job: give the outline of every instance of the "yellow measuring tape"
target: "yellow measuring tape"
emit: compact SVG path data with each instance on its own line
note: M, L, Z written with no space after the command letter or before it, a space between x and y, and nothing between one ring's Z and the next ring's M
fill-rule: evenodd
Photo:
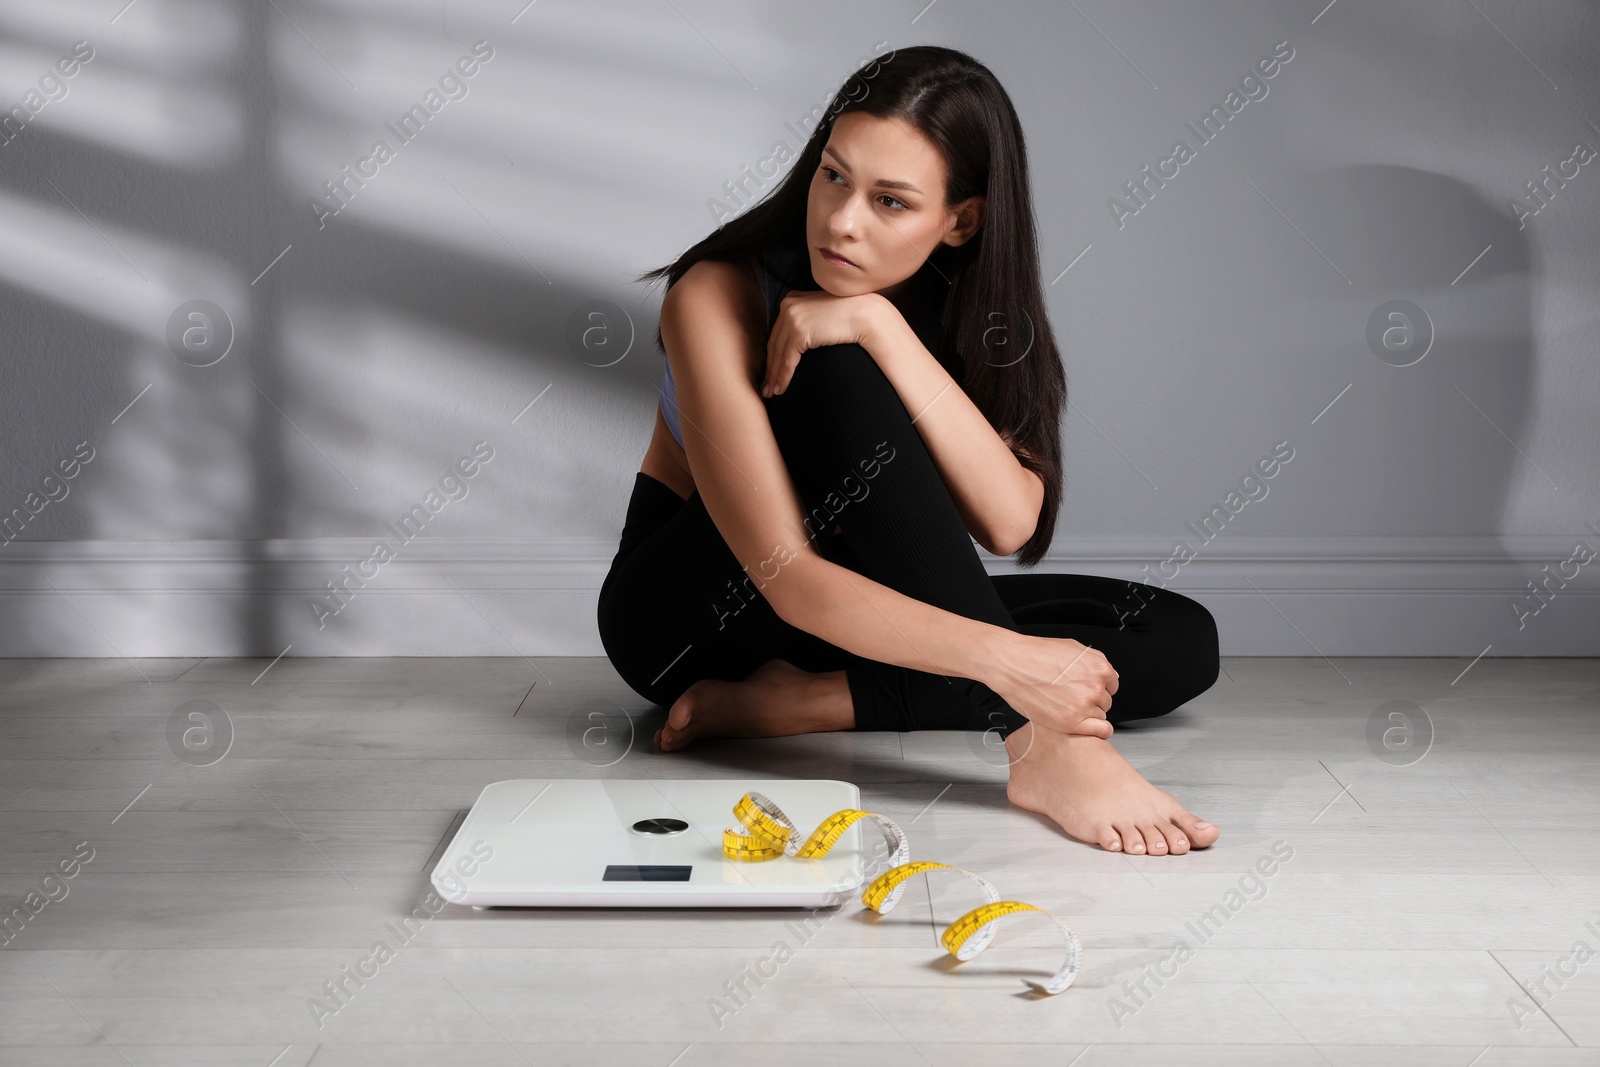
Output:
M994 938L1000 918L1029 911L1049 918L1060 928L1068 949L1065 962L1046 983L1023 980L1031 989L1044 994L1060 994L1072 984L1080 967L1081 945L1073 930L1062 919L1024 902L1002 900L999 892L988 880L974 872L931 861L909 862L909 844L898 824L883 815L849 808L827 816L803 842L792 820L767 796L754 791L745 793L732 809L741 829L723 829L723 852L728 859L744 862L762 862L784 857L804 859L824 857L851 826L864 819L876 822L890 847L890 869L872 881L862 893L862 904L880 914L887 914L899 900L908 881L918 875L944 870L964 875L978 886L986 902L956 919L941 935L941 945L959 961L969 960L984 950Z

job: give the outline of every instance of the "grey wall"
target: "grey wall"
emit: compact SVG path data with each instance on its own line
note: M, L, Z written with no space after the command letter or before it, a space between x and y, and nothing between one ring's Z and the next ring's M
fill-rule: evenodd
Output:
M0 149L0 305L4 358L0 509L23 509L0 553L0 653L8 655L600 655L592 608L651 429L662 362L651 341L660 294L628 282L706 233L725 183L768 156L873 48L948 43L988 62L1015 98L1029 141L1051 314L1068 365L1067 496L1049 569L1162 580L1213 608L1229 654L1592 655L1600 652L1599 566L1561 562L1600 549L1600 375L1596 375L1600 161L1564 164L1578 143L1600 149L1600 10L1591 2L1114 2L650 2L255 0L8 0L0 5L0 102L23 108ZM477 441L493 455L411 543L384 528L425 497ZM1384 362L1368 344L1368 320L1394 299L1422 308L1432 342ZM480 40L493 52L407 143L387 129ZM1294 53L1205 145L1189 130L1282 41ZM398 548L336 616L317 618L310 597L385 537ZM311 201L381 138L393 150L335 216ZM1182 139L1194 156L1140 206L1122 191ZM1281 441L1294 455L1242 505L1226 496ZM1529 218L1513 207L1546 166L1573 175ZM594 301L614 304L608 348L573 341ZM184 314L193 300L221 309L209 341ZM94 57L57 83L48 74L82 40ZM1220 504L1228 522L1210 542L1189 526ZM1162 569L1181 541L1195 555Z

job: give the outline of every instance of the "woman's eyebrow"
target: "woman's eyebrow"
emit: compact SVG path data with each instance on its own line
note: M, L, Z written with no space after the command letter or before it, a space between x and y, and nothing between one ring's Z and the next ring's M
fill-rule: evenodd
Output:
M874 183L879 187L899 189L922 194L922 190L913 184L908 182L884 179L879 179ZM847 174L852 173L849 164L830 146L824 146L823 151L833 157Z

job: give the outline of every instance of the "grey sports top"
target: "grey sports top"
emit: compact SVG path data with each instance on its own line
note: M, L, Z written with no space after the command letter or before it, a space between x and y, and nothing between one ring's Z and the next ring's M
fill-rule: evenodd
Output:
M766 305L768 333L772 329L783 297L792 288L814 291L818 288L811 277L808 262L802 260L797 247L782 247L763 251L759 257L763 268L763 289ZM669 431L681 447L683 443L675 387L670 362L664 358L664 371L660 409ZM932 298L931 286L924 282L925 288L921 291L922 325L917 334L933 352L937 335L938 313L942 300Z

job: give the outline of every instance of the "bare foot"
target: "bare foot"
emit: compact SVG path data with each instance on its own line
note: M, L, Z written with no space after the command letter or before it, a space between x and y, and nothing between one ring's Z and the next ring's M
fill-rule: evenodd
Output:
M655 733L655 745L662 751L679 750L699 737L768 737L850 729L855 725L854 711L845 672L810 673L777 658L763 665L741 683L709 679L694 683L672 704L666 724Z
M1005 742L1011 761L1007 795L1011 803L1054 819L1070 837L1114 851L1154 855L1175 855L1213 844L1221 830L1191 814L1171 795L1149 783L1105 740L1094 736L1060 733L1029 723L1009 734Z

